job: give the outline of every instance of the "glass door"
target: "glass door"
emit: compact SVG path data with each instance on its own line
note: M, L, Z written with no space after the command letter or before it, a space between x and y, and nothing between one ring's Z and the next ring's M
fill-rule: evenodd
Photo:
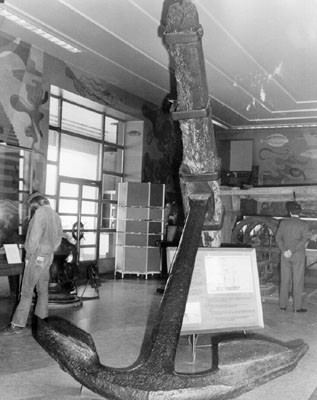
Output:
M78 262L89 261L98 261L99 247L99 218L101 182L74 178L59 177L58 186L58 198L57 211L61 218L64 232L67 233L69 240L77 245L78 257Z

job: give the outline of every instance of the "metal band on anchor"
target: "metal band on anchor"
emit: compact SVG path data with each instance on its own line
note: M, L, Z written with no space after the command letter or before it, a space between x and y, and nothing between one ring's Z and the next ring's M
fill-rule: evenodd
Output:
M189 44L199 42L203 35L203 29L201 25L199 25L199 27L196 31L190 32L165 33L164 36L167 43L168 44Z
M183 181L188 182L199 182L218 181L219 179L219 172L208 172L210 173L196 175L194 174L180 174L180 177Z
M210 105L210 100L209 98L206 107L202 109L190 110L180 111L176 111L172 112L172 120L176 121L180 120L198 118L204 118L209 117L211 108Z

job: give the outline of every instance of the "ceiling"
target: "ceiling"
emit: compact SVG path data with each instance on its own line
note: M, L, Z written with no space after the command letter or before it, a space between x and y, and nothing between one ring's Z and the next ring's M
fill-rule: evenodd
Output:
M293 126L302 125L313 126L317 124L317 0L192 0L197 8L200 21L204 31L202 42L204 53L208 86L215 123L228 129L277 125ZM167 8L174 0L48 0L4 0L4 7L11 12L80 48L82 53L73 54L7 19L0 16L0 31L16 36L86 71L90 72L127 91L158 105L171 90L169 56L161 35Z

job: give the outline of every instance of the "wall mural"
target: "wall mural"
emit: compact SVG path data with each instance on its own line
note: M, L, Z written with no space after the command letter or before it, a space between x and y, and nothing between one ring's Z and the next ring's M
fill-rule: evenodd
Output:
M177 124L171 120L170 110L172 103L169 96L166 96L161 107L155 108L151 105L143 102L142 109L142 119L148 119L150 123L145 123L143 161L143 169L142 182L162 183L166 184L166 193L180 193L179 184L178 172L181 161L182 151L181 132ZM114 89L103 80L85 75L76 72L69 66L65 65L64 70L65 78L71 81L76 93L89 98L98 102L112 107L131 115L136 115L138 112L136 98L117 89ZM61 87L68 88L69 84L65 81ZM176 200L174 195L171 200Z
M0 35L0 141L9 145L0 147L0 247L6 243L19 243L22 239L19 235L19 184L20 152L19 147L30 149L30 155L26 150L24 158L23 190L28 192L32 184L34 190L42 190L41 185L44 181L43 176L45 169L45 161L43 133L43 123L48 104L48 93L43 88L43 53L39 50L18 39L9 39ZM26 209L23 209L22 214L26 216ZM33 164L32 173L29 169ZM29 157L32 152L33 158Z
M106 88L104 83L102 80L87 76L87 75L78 76L73 72L71 68L67 66L65 69L65 76L71 79L73 83L75 89L78 94L84 97L89 97L100 103L108 105L114 107L120 104L124 104L124 99L114 95L111 91Z
M52 84L78 94L132 116L140 120L145 120L143 171L143 181L150 181L154 183L165 183L167 193L180 193L178 174L182 151L181 134L177 124L171 120L169 111L171 103L167 97L161 108L157 108L132 94L128 93L98 77L91 76L40 50L18 39L11 38L1 33L0 39L0 141L18 147L30 149L31 159L27 153L27 166L24 178L24 190L28 193L31 184L33 190L43 190L45 166L44 148L46 150L49 115L49 92L48 85ZM6 210L17 210L16 203L13 207L5 205ZM2 205L0 211L5 210Z
M171 197L168 201L176 200L180 192L179 183L179 177L178 173L182 158L182 144L181 131L178 124L171 119L170 109L172 104L168 95L164 100L161 108L151 109L145 105L143 108L143 115L151 121L151 125L145 133L143 168L143 182L161 183L166 185L166 195Z
M1 108L0 125L3 129L0 133L0 140L12 144L32 149L38 153L43 153L43 129L41 125L48 106L48 92L43 90L43 52L18 39L12 40L0 36L0 63L1 73L0 78Z
M46 103L48 99L48 92L43 90L40 83L35 83L35 85L30 85L26 84L26 93L27 91L26 99L19 95L13 94L10 99L11 104L14 109L18 112L26 113L30 119L30 124L24 128L24 132L26 136L32 138L32 149L37 152L45 154L41 149L41 140L43 137L43 133L40 127L40 123L44 116L44 115L40 110L40 106ZM21 71L13 71L13 73L22 83L23 76L21 76Z
M48 91L43 89L43 63L44 53L40 50L18 39L9 39L3 36L0 36L0 126L0 141L16 146L30 149L33 155L32 160L32 173L24 177L28 182L24 182L28 189L31 185L33 190L43 190L44 177L46 157L45 150L47 137L42 133L47 131L48 115Z
M267 129L236 131L222 131L217 133L220 146L223 152L229 147L225 145L234 140L253 140L253 157L252 166L258 170L258 178L252 182L252 186L276 186L317 185L317 128L313 127L293 127L291 128ZM282 216L286 215L285 205L285 201L278 202L275 198L271 201L255 201L251 199L244 199L242 206L246 214L254 214ZM303 210L311 212L316 212L316 205L311 201L305 201L305 205L303 205ZM223 160L227 161L225 157L227 154L222 153ZM238 179L236 186L241 186Z
M137 109L136 104L138 103L135 97L123 91L113 87L102 79L84 74L77 73L69 66L65 65L65 72L64 70L65 78L71 80L73 86L72 91L82 96L90 99L99 103L121 111L127 114L134 116L136 115ZM67 85L65 81L63 85L60 82L58 86L67 88Z
M306 184L317 183L317 132L312 132L304 131L295 133L293 129L286 132L280 133L278 132L267 135L254 142L256 147L254 164L259 165L259 185L283 185Z
M16 150L11 150L1 146L0 149L0 220L0 247L5 243L12 243L17 242L19 221L18 206L19 169L19 152Z

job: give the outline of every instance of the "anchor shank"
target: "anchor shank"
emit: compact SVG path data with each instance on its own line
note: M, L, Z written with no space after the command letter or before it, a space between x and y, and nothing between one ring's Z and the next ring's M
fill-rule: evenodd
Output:
M182 237L171 271L162 300L157 321L152 340L151 354L146 365L158 371L168 370L173 371L176 352L189 290L197 252L200 241L200 236L210 196L209 194L200 194L198 195L192 195L190 199L190 210L187 218Z

